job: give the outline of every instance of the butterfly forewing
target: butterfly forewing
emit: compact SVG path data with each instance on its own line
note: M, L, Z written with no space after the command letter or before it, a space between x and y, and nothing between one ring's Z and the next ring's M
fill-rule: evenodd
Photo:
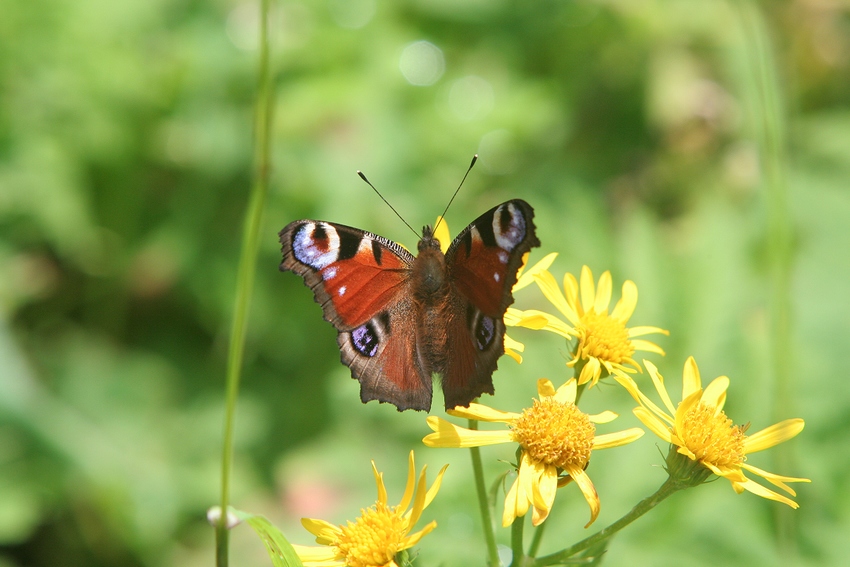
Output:
M281 270L290 270L302 276L324 310L325 318L341 330L353 329L362 325L384 309L401 290L407 281L414 257L402 247L382 237L347 226L320 221L302 220L288 224L280 233L283 255Z

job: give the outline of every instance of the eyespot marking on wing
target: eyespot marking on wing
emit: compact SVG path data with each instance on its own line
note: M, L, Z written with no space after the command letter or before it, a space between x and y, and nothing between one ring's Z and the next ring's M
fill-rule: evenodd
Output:
M371 321L355 329L351 333L351 339L352 345L356 351L365 356L372 357L376 355L380 341L376 330Z
M477 319L474 331L476 345L480 351L484 351L492 344L495 334L495 321L491 318L481 314Z
M493 232L496 242L500 248L509 252L522 242L526 234L526 222L522 211L516 207L513 203L508 202L499 206L494 213L492 226Z
M294 257L303 264L317 270L321 270L337 260L339 256L340 240L338 233L330 224L322 222L307 222L300 226L294 233L292 239L292 248Z

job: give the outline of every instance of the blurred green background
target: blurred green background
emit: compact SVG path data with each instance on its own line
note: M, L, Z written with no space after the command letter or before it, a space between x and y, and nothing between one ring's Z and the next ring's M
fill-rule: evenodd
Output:
M666 359L653 358L677 394L684 358L694 354L706 380L725 373L733 379L726 412L755 431L782 419L802 416L808 425L798 439L749 461L777 473L813 479L799 488L798 512L748 494L736 496L725 480L677 495L614 539L606 559L608 565L839 565L850 554L850 385L842 362L850 343L850 3L839 1L738 2L670 0L469 0L272 1L273 164L237 419L233 505L268 516L296 543L312 542L297 520L304 515L341 523L375 500L370 458L384 471L392 502L401 498L409 448L432 470L452 462L441 493L424 516L440 526L420 544L420 565L483 565L484 555L466 451L427 450L418 442L427 431L423 414L358 401L358 385L339 363L334 333L298 277L279 273L278 229L296 218L318 218L358 226L415 247L409 231L353 172L361 168L414 227L429 223L442 211L474 152L481 158L447 216L453 233L499 201L519 196L534 205L543 252L561 252L552 272L611 269L617 291L625 278L635 280L642 295L631 324L667 327ZM226 351L243 220L251 178L252 118L257 66L257 4L227 1L0 0L0 567L212 565L214 537L203 515L218 500ZM664 481L658 442L649 435L629 447L598 453L588 471L602 499L601 529ZM512 335L528 344L523 366L502 358L491 406L515 410L530 402L538 376L564 381L567 347L555 338L515 329ZM585 536L588 510L577 489L560 492L542 548L548 553ZM622 416L601 433L639 425L623 390L603 386L583 399L589 409L616 409ZM270 565L260 541L246 526L233 532L233 565ZM491 481L514 455L507 445L482 451ZM518 307L542 307L539 294L530 289L518 297Z

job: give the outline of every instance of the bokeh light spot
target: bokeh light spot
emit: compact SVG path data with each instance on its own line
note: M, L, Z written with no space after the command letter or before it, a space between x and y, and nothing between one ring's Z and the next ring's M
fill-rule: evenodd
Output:
M442 51L436 45L424 40L420 40L407 45L402 52L400 59L399 66L402 74L409 83L416 86L430 86L440 79L445 69L445 64Z

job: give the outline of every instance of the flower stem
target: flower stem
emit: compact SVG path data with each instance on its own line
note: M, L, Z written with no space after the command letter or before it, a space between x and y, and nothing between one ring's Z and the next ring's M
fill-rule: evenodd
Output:
M471 447L470 451L478 499L488 556L488 565L491 567L499 567L500 563L495 537L492 518L488 499L479 447ZM469 419L469 429L474 430L478 429L478 421Z
M516 517L512 525L511 534L512 559L510 567L523 567L525 564L525 557L523 549L523 532L525 517Z
M236 402L243 359L247 320L254 282L262 217L268 186L270 154L271 111L272 107L271 84L269 68L268 21L269 0L262 0L260 20L260 54L258 78L258 91L255 109L255 172L245 219L237 278L234 310L228 354L226 384L226 404L224 426L221 478L221 519L216 528L216 566L227 567L228 561L229 533L227 523L233 448L233 438Z
M689 486L669 477L662 486L652 495L642 500L628 513L612 524L568 548L556 553L536 559L533 564L535 567L562 563L574 556L578 553L595 545L610 537L650 510L673 493L688 487Z
M549 525L549 522L544 522L535 528L533 537L530 546L528 554L531 557L535 557L539 549L545 530L546 526Z
M583 358L578 358L578 359L573 367L573 376L578 382L582 371L588 360ZM587 384L578 385L574 404L577 406L585 389ZM581 343L577 342L571 354L574 360L576 358L580 344Z
M769 322L768 340L770 363L767 369L774 392L772 413L776 419L793 412L794 397L795 353L792 342L793 330L792 280L795 260L795 222L789 206L789 179L787 162L788 144L787 127L784 118L787 114L778 64L776 60L778 49L772 45L770 24L758 2L729 3L738 9L742 31L744 54L748 63L745 86L751 92L747 114L755 118L752 123L759 147L763 177L763 195L766 225L764 229L766 264L769 270L766 293ZM774 507L777 526L776 539L783 557L797 555L796 545L797 517L784 507ZM788 447L784 446L774 453L779 468L792 467L789 463L792 459Z

